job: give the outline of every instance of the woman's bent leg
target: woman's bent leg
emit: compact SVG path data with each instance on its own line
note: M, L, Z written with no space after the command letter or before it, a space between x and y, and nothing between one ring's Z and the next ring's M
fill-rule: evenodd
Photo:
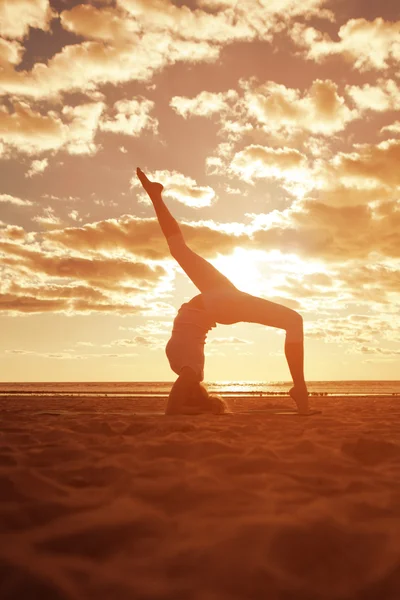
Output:
M300 314L287 307L240 291L238 296L234 295L232 302L226 301L225 315L232 322L250 322L286 330L285 347L285 355L292 378L294 386L290 392L298 407L300 413L308 413L308 394L304 376L304 343L303 320ZM224 297L221 296L221 311L223 307Z

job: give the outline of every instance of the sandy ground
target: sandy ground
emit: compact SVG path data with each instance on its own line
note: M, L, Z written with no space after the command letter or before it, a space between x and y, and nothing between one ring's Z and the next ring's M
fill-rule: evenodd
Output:
M292 407L289 398L246 398L231 400L233 414L221 416L172 417L132 414L139 410L162 410L163 400L52 398L1 398L0 461L0 600L59 600L63 599L158 600L320 600L324 599L393 600L400 599L400 398L315 398L313 403L323 414L308 418L270 413L234 414L242 408Z

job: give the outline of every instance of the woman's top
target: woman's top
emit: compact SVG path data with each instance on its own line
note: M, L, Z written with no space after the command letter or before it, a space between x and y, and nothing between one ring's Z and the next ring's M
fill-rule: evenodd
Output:
M192 302L190 303L184 303L180 308L173 324L173 329L171 337L166 346L166 353L172 370L179 375L183 367L188 366L198 375L200 381L204 380L204 347L207 334L216 324L207 310L201 307L202 302Z

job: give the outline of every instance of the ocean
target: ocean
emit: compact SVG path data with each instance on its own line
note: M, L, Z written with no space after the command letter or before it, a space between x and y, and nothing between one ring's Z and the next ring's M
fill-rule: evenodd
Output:
M15 382L0 382L0 397L15 394L21 395L82 396L88 397L109 396L117 397L122 396L140 396L155 397L168 395L172 382L151 382ZM308 382L308 388L311 395L365 396L376 396L393 395L400 396L400 381L384 381L363 380L359 381L314 381ZM209 391L225 396L240 395L253 395L257 396L286 394L292 385L290 382L232 381L221 381L219 382L205 382Z

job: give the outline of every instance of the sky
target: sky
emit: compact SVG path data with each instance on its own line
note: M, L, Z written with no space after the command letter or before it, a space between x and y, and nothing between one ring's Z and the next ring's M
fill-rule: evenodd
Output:
M199 292L171 258L150 204L134 175L137 165L165 185L164 200L180 224L189 245L219 268L240 289L298 310L304 318L307 380L400 379L400 8L397 0L93 0L0 0L0 381L173 381L164 350L178 307ZM213 328L206 343L206 381L289 381L290 377L283 353L284 332L251 323Z

